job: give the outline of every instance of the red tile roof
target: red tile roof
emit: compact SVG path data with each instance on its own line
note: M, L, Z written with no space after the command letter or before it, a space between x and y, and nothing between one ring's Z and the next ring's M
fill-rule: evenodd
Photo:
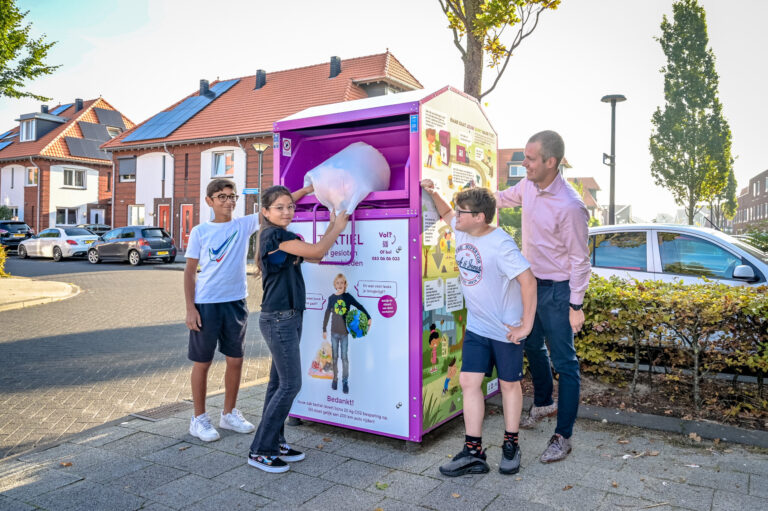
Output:
M18 136L12 140L14 142L0 151L0 160L24 159L30 157L43 157L81 161L85 163L96 163L105 164L108 160L95 159L71 155L64 137L71 137L84 138L77 123L81 121L96 123L100 122L92 108L100 108L110 110L117 110L102 98L83 101L83 109L76 113L74 104L57 115L68 119L66 122L34 141L20 142ZM135 126L133 122L121 114L127 130ZM17 125L14 130L17 134L19 130Z
M581 183L583 188L583 193L582 198L585 204L589 208L600 208L600 207L595 200L590 190L601 190L595 179L592 177L571 177L566 180L571 183Z
M381 54L342 60L340 75L329 79L330 65L326 63L299 68L267 73L265 85L260 89L254 90L256 75L243 77L227 91L165 138L124 142L127 132L106 143L101 147L108 150L117 150L150 144L165 143L259 133L271 133L274 122L309 107L369 97L361 85L383 81L406 91L423 87L390 52ZM169 111L186 98L198 95L197 91L164 110Z

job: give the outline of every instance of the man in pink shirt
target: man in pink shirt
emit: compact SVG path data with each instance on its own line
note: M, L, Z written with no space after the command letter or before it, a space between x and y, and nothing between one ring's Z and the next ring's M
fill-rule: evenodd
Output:
M574 335L582 328L584 321L583 298L589 282L591 270L587 244L589 215L579 195L559 172L559 166L564 154L564 141L555 131L544 131L531 136L525 148L523 165L527 171L526 177L516 185L496 194L498 208L522 206L522 237L523 255L530 263L538 284L538 304L533 329L525 342L525 352L528 359L534 386L534 404L528 417L521 422L520 426L530 428L544 417L557 415L557 427L540 459L545 464L564 459L571 452L571 438L579 404L580 381L579 364L574 345ZM551 363L559 374L558 403L553 402L553 382Z

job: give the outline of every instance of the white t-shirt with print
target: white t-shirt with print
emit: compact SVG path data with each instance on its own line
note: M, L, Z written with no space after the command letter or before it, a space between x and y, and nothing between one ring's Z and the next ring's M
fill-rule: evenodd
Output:
M241 300L247 297L246 266L249 238L259 227L258 215L253 214L234 219L229 222L218 223L208 222L197 225L191 230L185 257L198 259L201 269L197 276L195 287L195 303L220 303Z
M530 266L511 237L502 228L495 228L489 233L479 238L455 229L455 217L451 224L456 236L456 263L459 268L459 276L467 309L467 329L479 335L507 343L506 335L508 331L505 325L515 326L521 324L523 309L520 284L514 279Z

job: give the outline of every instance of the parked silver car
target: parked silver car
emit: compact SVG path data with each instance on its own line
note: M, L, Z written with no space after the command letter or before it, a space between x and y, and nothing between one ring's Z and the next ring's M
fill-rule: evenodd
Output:
M20 258L33 257L51 257L56 263L64 258L85 256L91 244L97 240L98 236L85 229L74 227L61 226L45 229L36 236L24 240L18 245L17 253Z
M114 229L99 237L97 241L89 248L87 256L90 263L97 264L103 260L115 259L127 261L132 265L138 265L149 259L159 259L166 263L174 263L177 251L171 236L163 228L148 226L128 226Z
M648 224L628 224L589 228L589 247L593 272L603 277L616 276L633 279L670 281L681 280L685 283L704 283L703 278L732 285L766 285L768 276L768 255L742 241L716 230L682 225Z

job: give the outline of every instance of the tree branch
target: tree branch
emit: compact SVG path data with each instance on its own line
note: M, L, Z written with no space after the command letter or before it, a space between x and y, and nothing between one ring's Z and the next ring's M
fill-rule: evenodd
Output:
M455 1L456 0L445 0L445 4L442 0L438 0L442 9L446 16L448 16L449 12L453 12L456 17L460 19L466 28L466 18L459 8ZM456 28L451 26L454 38L454 44L459 51L462 59L465 59L466 51L461 44L461 38Z

